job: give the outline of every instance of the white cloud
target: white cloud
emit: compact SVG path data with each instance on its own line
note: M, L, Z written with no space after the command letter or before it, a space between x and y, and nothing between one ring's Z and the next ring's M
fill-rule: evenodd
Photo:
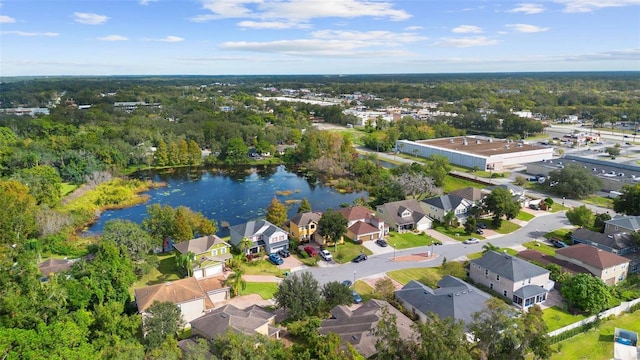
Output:
M453 47L462 48L480 46L487 46L495 45L499 42L494 39L490 39L484 36L475 36L477 37L455 38L444 38L436 42L433 46L440 47Z
M181 42L185 39L177 36L168 36L162 39L158 39L157 41L164 42Z
M127 37L119 35L108 35L106 36L97 38L99 39L97 40L113 42L118 41L127 41L128 39Z
M514 8L506 12L514 13L535 14L543 12L545 9L542 5L538 4L528 3L524 3L520 4L516 4L518 5Z
M59 36L59 33L51 32L36 32L14 31L0 31L0 35L13 35L29 37L54 37Z
M159 1L157 0L139 0L139 4L142 5L146 6L147 5L153 2Z
M416 31L421 30L424 28L421 26L408 26L403 29L406 31Z
M541 27L533 25L527 24L507 24L506 27L510 28L517 32L526 33L531 33L544 32L549 30L551 28L547 27Z
M630 49L626 50L616 50L603 52L583 54L577 55L567 55L561 57L565 61L608 61L633 60L637 60L640 56L640 49Z
M0 15L0 23L14 23L17 21L13 18L5 15Z
M289 29L293 28L302 29L310 28L310 25L305 23L290 22L278 21L255 21L245 20L247 21L242 21L237 24L240 27L246 28L261 29Z
M600 9L610 7L618 7L640 5L640 0L553 0L557 3L561 4L565 6L563 11L568 13L591 12Z
M86 13L74 12L74 21L82 24L93 25L99 25L104 24L108 20L108 16L91 13Z
M396 33L388 31L369 31L365 32L357 31L327 30L320 30L312 33L312 36L317 39L332 40L339 40L357 42L361 42L365 45L384 45L391 46L403 43L407 43L425 40L428 38L419 36L413 33Z
M471 25L461 25L452 29L452 32L457 33L482 33L482 29L480 27Z
M192 21L199 22L225 18L239 18L258 19L265 21L286 19L290 21L302 22L315 18L335 17L340 18L371 17L396 21L405 20L412 16L405 11L394 9L392 3L382 1L348 0L303 1L298 0L201 0L204 8L212 14L202 14L191 18Z

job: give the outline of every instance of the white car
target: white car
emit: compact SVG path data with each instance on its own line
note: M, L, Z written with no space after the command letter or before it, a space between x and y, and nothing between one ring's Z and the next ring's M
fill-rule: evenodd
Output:
M332 260L332 256L330 252L326 250L322 250L321 252L320 250L320 256L326 261L330 261Z

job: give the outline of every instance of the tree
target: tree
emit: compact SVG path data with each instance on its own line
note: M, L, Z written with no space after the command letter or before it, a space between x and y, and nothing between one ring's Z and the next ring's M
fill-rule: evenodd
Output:
M214 356L213 357L209 354L204 358L209 359L217 359L240 360L244 359L261 360L283 360L292 358L285 348L283 342L270 338L260 334L250 335L230 330L223 335L216 337L211 343L211 350Z
M550 211L553 204L554 204L554 200L550 197L548 197L544 199L544 202L546 206L547 210L549 210Z
M191 139L188 143L188 164L191 165L198 165L201 163L202 159L202 151L199 146L198 143Z
M557 194L561 196L580 199L585 197L599 190L602 186L603 181L599 178L595 176L592 176L588 169L586 169L577 164L569 164L559 170L553 170L549 172L549 177L547 181L549 185L554 184L553 189Z
M610 289L601 279L590 274L579 274L566 281L563 285L561 291L562 296L569 302L569 305L582 310L590 314L596 314L603 310L607 309L612 299L612 295Z
M0 209L2 209L2 216L0 216L0 244L7 244L12 245L16 243L22 243L37 231L35 222L36 200L29 193L29 189L24 185L16 181L4 181L0 180Z
M347 229L348 221L342 214L331 209L324 212L320 219L318 223L318 231L321 236L330 242L338 243L342 237L346 233Z
M536 304L528 309L522 320L522 325L524 332L524 347L530 350L534 355L534 359L548 359L552 356L551 351L549 338L547 334L548 332L548 328L543 318L542 309Z
M176 336L178 331L185 325L180 308L172 302L161 302L155 301L145 312L143 324L144 337L148 348L153 349L161 346L167 338Z
M296 272L291 276L285 278L279 285L278 289L274 295L275 300L277 305L287 311L290 319L296 320L300 320L306 317L315 315L318 313L321 295L319 289L318 281L308 272L304 272L299 276Z
M303 198L297 211L297 213L300 213L311 212L312 210L311 204L309 202L306 198Z
M53 206L57 204L61 197L62 180L56 169L50 166L44 165L34 167L20 170L12 178L28 186L30 194L35 198L38 204L46 204L50 206Z
M619 147L614 146L612 147L606 147L605 152L610 155L611 159L615 159L616 156L620 155L621 151Z
M515 179L514 184L519 186L523 186L527 183L527 179L523 176L521 175L516 175Z
M156 150L154 153L154 164L157 166L161 167L168 166L169 164L169 160L168 147L166 143L163 139L160 139L157 146Z
M147 231L159 243L166 238L173 236L175 223L175 212L171 206L167 205L163 206L157 203L147 206L147 216L143 219L142 224L143 229Z
M384 277L375 283L375 292L376 296L381 298L386 301L392 300L394 296L395 287L392 280L388 277Z
M518 316L517 310L504 303L503 301L496 298L491 298L486 302L485 307L482 311L473 314L473 320L469 327L470 332L474 334L476 342L475 347L479 354L481 359L521 359L526 352L523 336L524 336Z
M493 190L485 199L484 203L487 210L493 213L493 221L492 223L495 228L499 228L501 224L502 218L504 215L509 220L515 218L518 214L520 210L520 205L517 200L515 200L509 190L504 188L498 187Z
M630 216L636 216L640 215L640 184L635 184L631 185L624 185L621 191L621 195L614 199L613 210L619 213L623 213Z
M440 155L432 155L430 158L431 161L427 164L427 174L433 179L435 186L440 187L444 185L445 178L451 170L451 166L447 157Z
M194 235L193 230L189 223L187 216L185 213L186 211L184 207L179 207L175 212L175 221L173 237L176 242L180 242L189 240L193 239Z
M240 163L246 159L249 151L248 147L242 139L238 137L235 137L230 140L224 150L221 154L222 158L226 163L231 164L236 164Z
M241 290L246 290L246 282L243 278L244 273L244 269L240 266L235 268L234 267L234 272L228 276L225 282L229 287L230 285L231 295L235 297L239 295Z
M595 217L594 213L584 205L580 205L582 206L571 209L566 212L566 216L570 223L575 226L578 226L582 228L589 228L594 225Z
M433 179L422 173L406 172L395 178L395 180L404 190L405 195L417 200L420 200L426 197L433 197L442 193L442 189L435 186Z
M266 220L279 227L282 227L287 220L287 207L283 204L274 196L267 209Z
M595 215L595 217L593 227L598 229L599 232L604 232L605 224L606 221L611 220L611 218L610 214L606 213L599 213Z
M499 247L495 245L490 242L488 242L482 246L483 251L481 252L485 253L491 251L498 251L499 249Z
M249 250L255 245L253 241L245 237L244 236L238 245L239 249L243 252L244 255L249 254Z
M442 223L447 230L450 227L457 227L458 223L457 217L453 211L449 211L444 215Z
M186 253L181 253L176 255L176 265L181 268L185 271L188 277L192 276L193 268L193 263L195 260L195 255L193 252L189 251Z
M465 232L468 234L473 234L477 227L477 218L474 216L469 216L469 218L468 216L464 225Z
M133 261L141 261L153 248L153 240L150 235L146 232L137 224L129 220L116 219L105 222L103 232L102 239L114 241L117 245L126 247Z
M353 298L352 291L349 287L345 286L337 281L333 281L328 283L324 284L321 290L321 295L323 296L326 309L328 310L332 309L336 306L341 305L349 305L353 302Z

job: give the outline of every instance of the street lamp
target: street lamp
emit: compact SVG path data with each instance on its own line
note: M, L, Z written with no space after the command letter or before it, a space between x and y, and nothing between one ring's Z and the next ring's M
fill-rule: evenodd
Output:
M396 256L396 244L394 243L393 247L394 249L394 254L393 259L395 262Z
M563 195L562 201L563 199L562 204L563 208L565 205L565 198Z
M353 276L354 276L353 281L354 286L355 286L356 278L357 271L355 270L354 269Z

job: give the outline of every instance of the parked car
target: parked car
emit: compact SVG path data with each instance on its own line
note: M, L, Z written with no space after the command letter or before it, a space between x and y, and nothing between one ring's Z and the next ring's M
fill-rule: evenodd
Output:
M318 254L318 250L311 246L306 246L305 245L304 250L308 255L312 257L317 255Z
M327 250L321 250L319 254L325 261L332 261L332 254Z
M347 287L351 287L352 283L352 281L348 280L343 280L341 284Z
M277 253L273 253L268 255L270 256L268 257L271 262L276 265L280 265L284 263L284 261Z
M352 262L357 263L367 260L367 255L365 254L358 254L353 260L352 258Z
M481 222L477 224L477 227L481 229L486 229L487 227L487 225Z
M477 230L476 228L476 233L482 235L484 234L484 231L482 229L478 228Z
M381 247L387 247L388 245L388 243L383 239L378 239L377 241L376 239L376 244Z
M464 239L464 244L475 244L480 242L480 240L476 238L470 238L465 240Z
M358 304L362 302L362 299L360 295L355 291L353 291L353 302L356 304Z
M557 240L551 240L551 244L555 247L558 248L564 248L569 246L565 243L561 241Z
M537 204L531 204L530 203L529 208L535 210L540 210L539 205Z
M290 256L290 253L288 249L282 249L278 251L278 255L283 258L286 258Z

